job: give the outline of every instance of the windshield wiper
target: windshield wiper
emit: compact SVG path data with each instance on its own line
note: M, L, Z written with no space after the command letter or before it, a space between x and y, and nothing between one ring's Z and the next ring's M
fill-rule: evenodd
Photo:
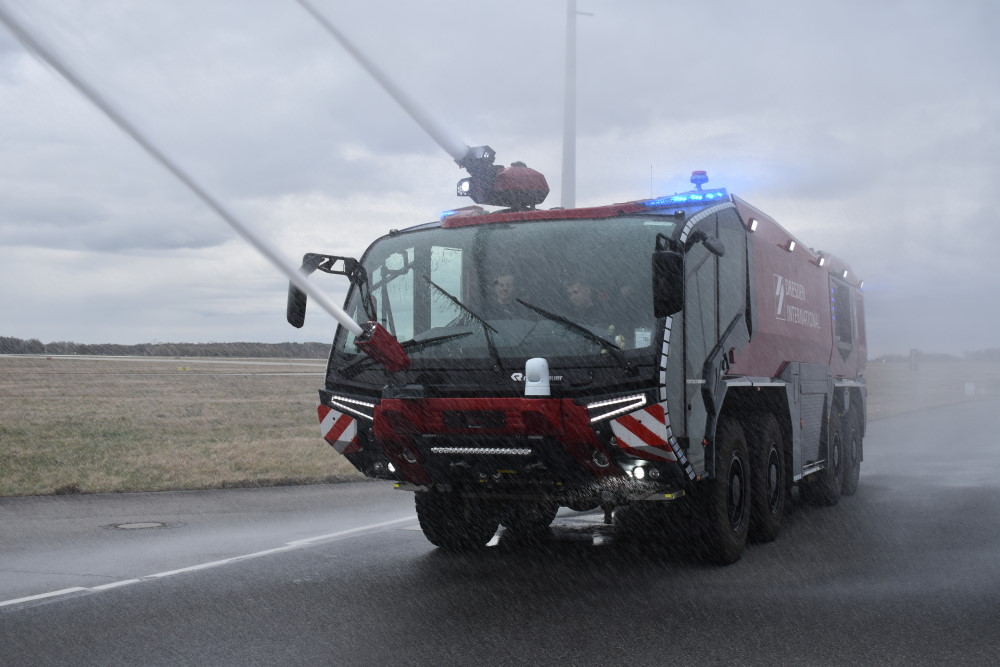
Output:
M498 371L503 371L503 367L501 358L493 340L491 333L497 333L497 330L493 327L483 318L463 303L457 298L432 281L428 276L422 276L427 283L457 306L468 315L483 328L485 338L488 350L493 360Z
M549 320L562 325L568 329L597 344L613 356L625 371L633 372L636 368L626 358L619 346L595 334L585 327L563 316L548 311L520 299L514 299L520 304Z
M449 334L418 340L411 340L400 343L401 347L408 352L443 343L449 340L472 335L471 331ZM365 362L370 362L374 363L374 360L364 355L362 355L341 368L337 369L338 373L347 378L351 378L373 364Z

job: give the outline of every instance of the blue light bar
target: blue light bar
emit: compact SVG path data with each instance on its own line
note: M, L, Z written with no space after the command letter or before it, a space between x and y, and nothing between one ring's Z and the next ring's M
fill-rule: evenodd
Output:
M455 210L449 210L442 212L440 216L440 220L443 221L447 218L451 216L455 215L459 212Z
M643 205L650 208L702 205L724 200L728 198L728 194L725 188L717 188L719 189L691 191L639 202Z

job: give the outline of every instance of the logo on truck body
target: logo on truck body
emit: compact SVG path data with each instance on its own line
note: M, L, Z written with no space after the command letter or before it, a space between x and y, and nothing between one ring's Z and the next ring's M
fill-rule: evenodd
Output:
M791 301L806 302L805 288L802 284L774 273L775 280L776 312L776 319L789 322L810 328L820 329L819 314L792 304Z

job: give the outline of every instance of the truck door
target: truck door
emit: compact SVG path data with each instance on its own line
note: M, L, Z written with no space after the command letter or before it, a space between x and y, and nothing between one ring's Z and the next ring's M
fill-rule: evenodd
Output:
M693 446L705 437L707 410L702 391L704 386L703 369L704 363L717 341L717 258L703 244L697 243L685 255L684 351L685 361L685 433ZM716 237L716 216L712 215L695 225L691 233L701 230L709 236Z
M742 349L749 340L749 330L746 318L747 278L746 233L734 210L728 209L708 217L694 226L692 233L701 230L708 236L718 239L724 247L724 254L719 258L701 244L692 247L686 257L685 334L685 352L687 415L687 435L693 443L703 439L708 410L703 393L707 381L712 383L708 388L713 395L720 390L716 382L727 369L725 356L729 351ZM706 361L711 361L710 376L705 378Z

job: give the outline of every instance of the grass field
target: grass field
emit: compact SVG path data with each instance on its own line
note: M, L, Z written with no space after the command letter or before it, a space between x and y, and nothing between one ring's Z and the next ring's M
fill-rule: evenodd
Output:
M321 439L315 409L323 376L324 361L224 360L0 356L0 496L62 493L165 490L319 482L363 477ZM1000 394L1000 365L935 362L911 369L905 364L870 364L867 370L870 419Z
M214 360L101 360L88 358L0 357L0 495L186 489L362 478L349 463L321 439L315 410L323 377L323 361L274 361L267 365Z

